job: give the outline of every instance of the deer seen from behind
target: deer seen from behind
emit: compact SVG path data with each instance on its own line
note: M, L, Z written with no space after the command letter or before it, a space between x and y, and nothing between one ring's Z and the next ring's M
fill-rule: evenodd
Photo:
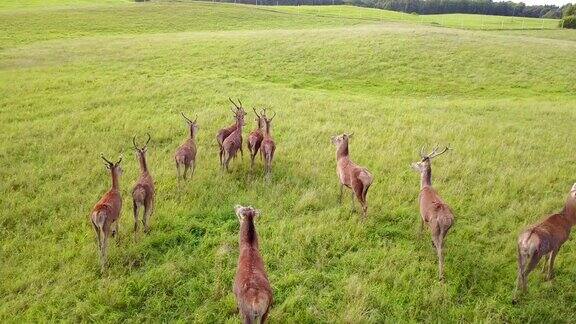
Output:
M265 323L273 300L272 290L266 273L263 260L259 250L259 241L254 222L256 218L260 215L259 211L250 206L246 207L235 205L235 212L240 222L239 249L240 250L238 262L233 288L240 314L244 323Z
M193 175L195 170L196 164L196 158L197 150L196 141L197 133L199 128L197 122L197 116L194 121L191 120L182 113L181 114L187 123L189 130L189 138L184 141L178 148L176 152L174 157L176 166L177 176L178 179L182 178L182 179L186 180L188 171L191 167L191 178ZM181 173L181 168L184 167L183 173Z
M134 233L137 233L139 225L139 218L140 210L143 209L143 216L142 221L144 228L144 232L149 232L149 220L154 208L155 192L154 183L148 168L146 157L147 150L147 146L151 138L150 134L147 134L148 138L144 146L140 147L136 144L136 137L133 138L133 147L136 153L139 162L140 170L140 176L133 188L132 193L133 202L134 224Z
M235 125L235 129L226 137L222 143L222 149L221 160L226 171L230 170L229 169L229 164L232 158L236 157L238 151L242 152L242 144L243 140L242 135L242 131L244 124L244 117L246 114L240 107L235 113L236 122Z
M263 118L264 120L264 131L263 138L261 146L261 154L263 158L265 166L265 173L268 180L271 176L272 172L272 164L276 147L275 143L271 135L271 123L277 113L273 113L275 114L271 118L267 118L264 114Z
M253 167L255 158L259 151L264 137L265 121L265 109L261 111L260 116L253 107L256 118L255 120L257 124L257 128L252 131L249 135L247 141L247 145L250 153L251 163L251 170Z
M431 178L432 174L431 167L431 161L436 157L447 152L450 147L445 147L442 151L438 151L440 147L436 147L430 154L425 155L422 147L420 154L421 160L412 164L412 168L416 171L420 173L421 179L419 198L419 205L421 217L420 234L422 233L425 222L431 230L432 240L437 252L439 278L440 282L444 280L444 264L443 247L445 237L454 222L454 216L452 211L449 206L445 203L436 191L432 186Z
M367 169L358 165L351 161L349 153L349 141L353 134L347 134L345 133L341 135L331 137L332 142L336 147L336 158L337 164L336 169L340 184L339 203L342 203L343 189L345 187L351 189L352 209L354 211L354 194L361 205L362 211L362 219L365 220L367 216L367 192L373 182L373 176Z
M537 265L540 259L544 257L544 270L547 280L554 278L554 261L561 247L568 239L572 228L576 223L576 182L570 190L563 209L558 213L549 216L544 220L537 224L527 229L520 234L517 241L518 253L518 262L517 285L514 298L516 302L519 295L527 291L527 278Z
M119 241L119 219L122 207L122 201L119 182L122 171L120 165L122 158L121 156L118 161L114 163L110 161L101 154L101 158L105 161L106 168L110 171L112 180L112 185L108 192L99 200L93 208L90 216L91 222L96 234L100 257L101 272L104 273L107 263L107 243L110 236L116 236Z
M237 129L238 121L239 117L243 119L246 114L239 99L237 105L230 97L229 100L235 107L235 110L232 110L235 120L234 124L219 130L216 137L219 147L219 154L220 166L224 169L224 153L225 155L223 144L226 138L233 132ZM242 147L240 147L241 154L243 155Z

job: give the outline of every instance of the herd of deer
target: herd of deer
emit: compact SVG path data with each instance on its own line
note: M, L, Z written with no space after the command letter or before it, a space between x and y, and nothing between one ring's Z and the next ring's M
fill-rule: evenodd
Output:
M235 211L240 223L239 260L233 288L241 315L245 323L265 322L273 299L271 289L260 253L254 220L261 213L254 208L237 205ZM514 300L527 290L527 277L534 269L542 257L545 257L544 271L548 280L554 277L554 261L562 244L569 238L571 227L576 224L576 182L572 187L564 207L560 212L552 215L521 233L517 241L518 253L518 264L517 283ZM433 244L437 252L439 281L444 281L444 266L443 247L445 237L454 222L454 213L431 185L431 160L447 152L450 147L436 147L428 154L424 154L424 147L420 151L420 160L412 164L412 168L420 174L420 184L419 205L421 218L420 235L426 222L431 232ZM121 163L122 157L115 163L100 155L112 176L112 187L93 208L90 218L96 234L100 255L101 271L104 272L107 264L107 242L109 237L119 237L119 218L122 206L122 200L119 188L119 178L122 174ZM367 215L367 194L374 178L368 170L351 161L349 151L349 142L353 134L345 134L332 137L332 142L336 148L336 169L340 185L339 200L341 204L344 185L352 191L352 209L354 209L354 195L361 205L363 221ZM148 168L146 158L147 146L152 137L147 133L147 142L139 148L134 137L132 142L140 165L140 175L132 191L134 222L134 233L138 233L140 212L143 208L142 221L145 233L149 231L149 223L154 207L155 193L153 180ZM252 170L259 150L264 163L266 178L270 178L275 148L275 143L271 136L271 123L275 115L268 119L265 108L259 113L254 109L257 127L249 134L247 144L250 154ZM236 157L239 150L242 155L242 128L245 124L244 118L247 114L238 99L238 104L229 99L233 104L234 124L219 131L216 138L219 145L220 166L228 172L230 160ZM174 156L178 179L186 179L189 168L193 176L196 164L196 138L198 130L197 118L193 121L182 114L189 127L189 137L178 148Z

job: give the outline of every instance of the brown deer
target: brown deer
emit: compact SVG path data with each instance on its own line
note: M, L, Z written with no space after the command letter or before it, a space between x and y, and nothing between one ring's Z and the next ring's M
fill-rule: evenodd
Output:
M115 163L110 161L101 154L101 158L105 161L106 168L110 171L112 179L112 186L108 192L101 198L93 208L90 216L93 227L96 232L100 255L101 272L104 273L107 262L107 243L109 236L116 236L119 241L119 221L122 205L122 200L119 185L119 179L122 173L121 165L122 157Z
M191 174L191 178L193 175L195 170L196 164L195 160L197 151L196 143L196 139L197 133L199 128L197 122L197 116L194 121L193 121L188 118L182 113L181 114L186 121L189 127L190 137L183 142L178 148L175 155L175 159L177 175L179 180L181 176L181 166L183 166L184 170L182 175L182 179L186 180L189 167L192 169Z
M420 235L426 222L431 230L433 243L436 249L439 262L438 264L439 278L440 282L444 280L444 262L443 249L444 239L448 231L451 227L454 221L454 216L452 211L449 206L445 203L433 187L431 181L431 160L436 157L447 152L451 148L445 147L442 151L438 151L440 147L435 147L430 154L424 156L424 148L421 149L420 154L421 160L412 164L412 168L421 174L421 183L419 197L420 215L421 213Z
M355 210L354 201L354 194L362 206L362 219L365 220L367 216L367 193L369 188L373 182L373 176L367 169L360 166L351 161L349 154L349 140L354 135L345 133L341 135L331 137L332 142L336 147L336 156L337 164L336 169L340 185L339 203L342 202L343 191L344 185L351 190L352 206L352 210Z
M257 154L260 149L262 141L264 137L263 133L265 128L265 123L264 119L265 115L265 109L262 111L260 116L253 107L254 112L256 116L257 128L252 131L249 135L247 141L247 145L250 153L251 163L251 170L254 165L254 161Z
M564 208L560 212L547 217L546 219L524 231L519 235L517 243L518 249L518 272L516 293L520 292L524 294L527 290L527 278L530 273L536 266L541 258L544 257L544 272L547 272L547 280L554 278L554 261L561 246L568 240L571 229L576 223L576 182L572 187L566 200Z
M244 323L265 323L273 300L272 290L264 267L264 263L259 251L258 237L254 223L254 219L259 216L260 212L251 206L245 207L236 204L235 212L240 222L239 249L240 250L237 269L235 277L233 289L239 310Z
M240 108L235 112L235 116L236 120L235 128L229 136L225 138L222 144L222 162L225 169L227 172L229 169L229 164L231 159L236 157L238 151L242 152L242 129L245 123L244 120L244 116L247 114Z
M264 133L262 142L261 147L261 154L263 158L265 165L265 172L268 179L271 175L272 171L272 163L276 147L274 141L271 136L271 123L277 113L275 113L271 118L267 118L264 114L263 120L264 118Z
M219 150L220 165L223 169L224 165L224 149L223 144L225 140L230 134L236 130L238 124L237 122L239 118L243 119L246 114L239 99L237 99L239 104L238 106L230 97L229 101L235 106L236 110L231 110L234 114L235 118L235 123L227 127L220 129L217 134L217 141L219 146L220 152ZM244 154L241 146L240 151L242 155Z
M151 138L150 134L147 134L148 138L143 147L138 147L136 143L136 137L133 138L133 147L136 152L140 167L140 176L133 188L132 192L134 219L134 232L138 232L139 220L139 212L141 208L144 208L142 221L144 228L144 232L149 232L149 220L154 208L154 204L155 192L153 179L148 169L146 157L147 146Z

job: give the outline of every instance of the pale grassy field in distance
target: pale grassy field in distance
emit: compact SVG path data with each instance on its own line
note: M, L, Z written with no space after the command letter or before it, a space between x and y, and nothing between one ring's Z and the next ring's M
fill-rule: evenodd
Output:
M529 293L517 306L510 303L516 277L516 237L524 227L561 208L572 184L576 182L575 123L575 30L483 31L354 18L359 8L342 7L344 17L300 14L277 8L205 3L85 3L60 1L49 7L23 3L0 10L0 117L0 279L0 321L146 321L239 322L231 286L238 256L238 222L233 212L234 203L249 204L263 210L257 225L261 249L275 295L269 322L576 322L576 242L567 241L556 260L556 279L547 283L537 271L530 276ZM215 133L232 120L227 97L240 98L248 108L266 106L277 112L272 131L278 146L272 183L262 181L262 164L250 175L248 157L234 161L229 175L219 171ZM419 176L408 168L422 145L449 144L455 149L433 162L433 183L455 212L457 220L446 241L446 283L437 283L437 262L428 234L417 239ZM94 234L87 218L91 209L111 183L99 157L101 151L113 158L123 151L125 172L121 182L124 204L119 245L111 240L109 273L100 276ZM339 207L334 151L329 136L344 132L356 132L350 148L352 158L372 171L376 180L368 195L369 213L365 224L350 209L349 195ZM131 148L131 138L150 131L149 160L158 195L151 233L133 242L130 193L139 168ZM180 112L197 117L200 124L198 165L194 179L182 187L177 184L172 154L187 134ZM245 134L255 126L250 117Z

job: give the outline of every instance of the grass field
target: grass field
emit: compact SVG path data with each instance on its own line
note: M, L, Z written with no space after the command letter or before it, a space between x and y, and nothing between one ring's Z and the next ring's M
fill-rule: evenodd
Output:
M547 283L537 271L530 277L529 292L517 306L510 303L516 275L516 237L521 229L562 206L570 186L576 181L575 126L576 31L479 31L346 17L293 14L285 9L203 3L123 3L96 4L60 1L36 6L34 1L4 7L0 14L0 147L0 322L70 321L146 321L239 322L231 287L238 255L238 224L232 205L247 203L263 210L256 229L275 297L270 322L576 322L576 243L567 241L556 261L556 279ZM219 172L215 131L231 122L227 97L240 98L247 107L266 105L278 113L272 130L278 146L272 183L263 182L261 165L250 175L248 157L234 161L231 174ZM446 242L446 284L437 282L436 258L427 235L417 239L419 177L408 168L422 145L450 144L455 150L433 161L433 183L456 213L456 222ZM121 183L124 200L120 244L111 244L109 273L100 276L94 234L87 218L92 207L111 184L99 157L100 151L113 158L124 152L124 174ZM350 210L348 196L341 207L336 202L338 189L331 135L355 131L351 146L352 158L372 171L376 180L368 195L369 215L365 224ZM138 172L136 159L130 149L132 136L150 133L149 161L158 195L151 233L134 242L129 194ZM194 180L179 187L171 155L187 133L179 112L197 116L200 124L198 165ZM343 7L352 16L362 9ZM245 134L255 126L251 117Z
M466 14L448 14L426 15L409 14L398 12L369 8L341 6L281 6L279 7L269 7L273 10L292 13L313 15L319 17L329 17L350 18L377 21L391 21L422 24L467 29L496 30L535 29L555 29L559 28L559 19L545 19L518 17L512 17Z

